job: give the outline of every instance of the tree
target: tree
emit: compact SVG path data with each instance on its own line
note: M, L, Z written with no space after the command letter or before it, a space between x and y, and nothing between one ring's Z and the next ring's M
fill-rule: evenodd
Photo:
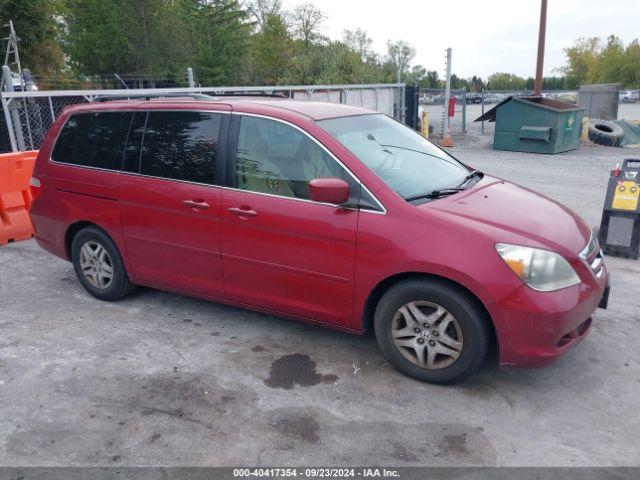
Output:
M176 29L170 27L169 12L163 8L164 2L157 0L66 0L67 7L64 20L66 26L65 45L73 66L78 70L86 74L121 73L158 73L166 71L167 63L174 55L170 48L172 44L170 37Z
M594 66L594 71L590 72L588 80L594 82L610 83L617 82L626 83L623 73L624 58L625 54L625 49L619 37L612 35L607 38L606 46L605 44L598 57L598 60Z
M351 49L360 55L363 60L367 59L369 57L373 56L372 48L373 40L368 36L367 32L359 28L355 31L349 30L344 30L343 35L343 42Z
M433 89L442 88L442 83L440 79L439 80L439 75L437 71L431 70L427 71L425 76L421 82L421 87Z
M231 85L243 82L247 73L245 68L250 42L251 25L247 21L247 13L236 0L190 1L183 1L183 21L190 27L185 31L189 33L189 43L182 56L183 60L175 63L177 68L183 71L189 66L194 66L198 81L204 85ZM185 4L189 3L196 3L192 7Z
M59 6L57 1L45 0L0 0L0 23L1 33L0 38L8 37L9 29L4 26L12 19L18 38L18 47L22 68L29 68L33 74L40 77L48 75L60 69L64 62L64 55L58 40L58 26L54 17Z
M573 47L567 48L564 51L567 58L568 65L562 69L567 79L567 84L569 88L575 88L581 84L587 82L588 78L593 76L596 66L601 48L601 40L595 37L589 38L580 38L575 42Z
M482 91L485 87L484 81L480 78L475 75L468 81L469 90L472 92L478 92Z
M526 80L523 78L513 74L498 72L489 76L487 80L487 87L491 90L526 90Z
M633 88L637 89L640 88L640 44L636 38L629 44L625 50L622 69L622 74L625 81L624 85L629 88Z
M571 48L564 49L567 57L567 65L560 70L566 75L566 87L575 89L579 84L592 83L619 83L628 88L638 88L640 84L640 49L637 38L625 47L623 43L617 36L611 35L604 42L600 39L595 37L578 39Z
M419 83L423 80L427 73L426 69L421 65L414 65L407 74L404 81L408 84Z
M261 83L265 85L276 85L287 78L288 74L289 62L293 41L282 16L278 14L270 14L265 17L261 31L254 35L252 39L252 57L254 72L253 72L256 83Z
M299 5L288 15L293 28L294 36L302 41L307 49L314 42L318 40L322 37L320 30L325 19L325 14L311 3L304 3Z
M246 63L250 38L251 26L247 21L247 13L236 0L66 0L66 8L63 12L63 22L66 27L65 45L72 67L80 74L130 74L160 76L183 76L188 66L194 67L199 82L205 85L215 85L241 82L246 76L245 70L239 67Z
M387 61L397 73L399 71L402 76L409 68L410 62L414 58L416 51L408 43L401 41L393 42L389 40L387 44L388 51L387 54Z
M282 15L282 0L248 0L246 3L247 12L253 17L261 30L264 26L268 17L274 15Z

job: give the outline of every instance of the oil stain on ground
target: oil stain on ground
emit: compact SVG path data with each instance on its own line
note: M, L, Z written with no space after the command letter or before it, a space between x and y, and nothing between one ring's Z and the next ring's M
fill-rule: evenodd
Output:
M275 430L284 436L294 441L299 440L309 443L317 443L319 440L319 434L320 426L314 418L308 415L298 415L294 414L283 418L277 418L272 424Z
M280 388L288 390L293 389L296 384L304 387L316 385L323 383L333 383L339 378L334 374L326 375L319 374L316 370L317 364L308 355L300 354L291 354L280 357L271 364L270 375L263 383L272 388Z

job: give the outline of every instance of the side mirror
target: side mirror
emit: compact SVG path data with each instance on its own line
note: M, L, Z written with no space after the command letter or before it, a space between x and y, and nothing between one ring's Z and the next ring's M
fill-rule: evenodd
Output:
M309 181L309 189L311 200L318 202L334 204L339 205L347 202L350 194L350 188L348 182L339 178L332 177L328 178L319 178Z

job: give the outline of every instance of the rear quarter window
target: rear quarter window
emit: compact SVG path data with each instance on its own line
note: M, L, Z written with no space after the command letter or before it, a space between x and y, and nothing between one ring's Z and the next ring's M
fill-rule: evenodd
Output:
M120 170L122 166L124 148L133 115L133 112L92 112L75 114L70 117L61 130L51 155L53 161L63 163L112 170Z

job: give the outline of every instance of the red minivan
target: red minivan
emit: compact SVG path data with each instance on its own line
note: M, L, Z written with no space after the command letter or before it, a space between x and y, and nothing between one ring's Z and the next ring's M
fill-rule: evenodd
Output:
M607 307L608 276L596 238L578 215L554 201L528 189L469 168L409 128L384 115L352 106L257 97L200 97L192 98L161 98L100 102L69 108L57 119L40 149L32 180L34 198L31 213L38 243L53 254L72 261L81 284L92 296L109 301L121 299L139 284L320 324L359 335L373 328L383 353L405 374L434 383L454 383L476 372L491 349L496 349L502 365L545 366L564 353L588 333L597 306Z

